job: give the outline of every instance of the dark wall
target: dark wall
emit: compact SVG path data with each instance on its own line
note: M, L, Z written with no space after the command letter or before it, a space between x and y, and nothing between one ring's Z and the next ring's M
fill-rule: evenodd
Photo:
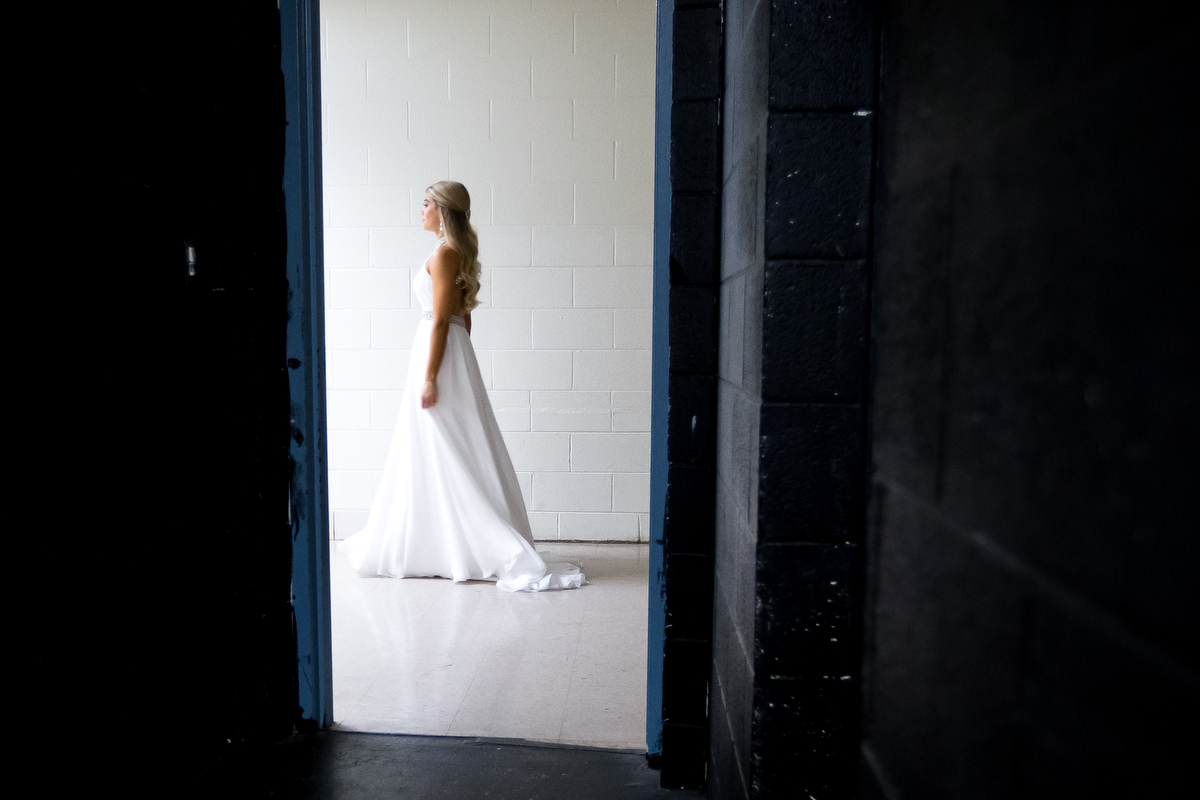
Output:
M1187 133L1196 100L1184 83L1195 67L1183 54L1196 32L1158 7L1129 8L1111 3L872 3L849 0L727 2L713 660L710 694L710 793L715 797L1057 797L1116 789L1132 796L1174 796L1190 740L1172 720L1188 721L1197 711L1195 570L1198 402L1195 250L1184 245L1194 214L1195 154Z
M722 12L718 3L707 0L678 0L659 9L659 15L668 14L672 31L672 69L670 89L670 205L667 422L667 481L663 532L665 635L663 665L661 781L666 788L697 787L704 785L707 747L708 682L712 648L713 497L716 426L717 315L721 162L720 104L722 67Z
M763 255L764 186L767 145L767 65L770 0L728 0L725 5L724 171L722 193L720 322L718 392L715 575L713 595L713 657L709 693L710 757L708 780L712 798L748 797L752 768L751 731L755 669L755 586L758 522L758 440L761 399L761 358L764 260Z
M765 197L762 356L762 407L759 437L759 476L753 796L765 798L793 797L796 789L819 798L849 796L854 746L859 736L859 573L865 518L867 301L871 250L877 51L876 21L872 3L856 0L774 0L771 7Z
M711 690L711 792L714 797L848 797L852 792L859 726L859 616L861 549L865 523L867 340L878 35L870 3L805 0L744 1L727 4L720 387L718 398L718 495L713 672Z
M873 467L864 737L865 794L892 797L1182 796L1181 772L1193 757L1175 723L1191 724L1199 708L1196 636L1198 402L1195 247L1183 235L1195 226L1195 27L1157 3L893 3L885 11L874 317Z
M287 512L289 427L285 345L287 310L282 175L284 117L278 11L268 2L125 5L105 9L86 32L92 50L74 51L79 60L59 92L71 111L63 154L84 162L51 210L87 232L54 273L53 296L71 295L75 305L56 322L67 349L44 357L46 406L63 400L61 437L41 448L57 498L51 534L37 539L43 550L33 565L51 575L35 612L32 692L44 691L45 706L35 712L52 778L81 777L130 797L165 773L184 777L166 792L181 794L231 755L289 734L296 711L295 661L290 600L290 539ZM184 240L196 247L195 275L189 277ZM82 731L90 735L81 743L63 738Z

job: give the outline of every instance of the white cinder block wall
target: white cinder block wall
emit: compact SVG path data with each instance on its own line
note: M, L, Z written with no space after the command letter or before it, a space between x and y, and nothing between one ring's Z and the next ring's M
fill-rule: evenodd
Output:
M482 307L473 315L473 338L482 372L522 485L536 539L648 541L654 49L654 0L322 0L322 73L330 493L333 537L342 539L363 527L377 487L394 425L419 309L410 294L411 280L435 245L432 235L420 229L419 212L425 186L446 177L463 182L471 192L483 266Z

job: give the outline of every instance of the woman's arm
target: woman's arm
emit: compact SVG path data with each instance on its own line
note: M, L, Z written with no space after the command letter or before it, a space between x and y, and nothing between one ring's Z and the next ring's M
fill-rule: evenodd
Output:
M430 350L425 382L421 399L423 408L429 408L436 404L438 397L436 380L445 352L451 317L456 307L456 296L460 294L455 283L460 262L458 253L447 247L442 247L434 253L429 262L429 266L433 287L433 328L431 333Z
M469 336L471 332L472 321L471 323L471 316L470 311L464 315L465 328Z

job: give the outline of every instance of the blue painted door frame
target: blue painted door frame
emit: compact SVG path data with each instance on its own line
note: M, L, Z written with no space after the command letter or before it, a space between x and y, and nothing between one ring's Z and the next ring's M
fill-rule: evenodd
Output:
M328 488L327 483L324 332L323 219L321 185L320 83L319 78L320 28L319 0L279 0L281 35L281 66L285 86L286 120L284 188L288 228L288 358L292 429L292 479L289 511L292 528L292 592L296 629L299 718L322 728L333 723ZM665 627L663 584L663 536L667 475L666 435L668 372L669 254L671 190L669 166L673 14L675 0L659 0L657 12L653 286L653 336L652 353L650 545L646 735L647 753L661 753L663 648Z
M333 723L331 624L325 393L323 235L319 60L320 50L319 0L279 0L281 35L281 59L286 105L284 192L287 221L288 330L287 339L291 426L290 454L292 467L289 510L292 535L292 598L296 632L299 718L315 727L326 727Z

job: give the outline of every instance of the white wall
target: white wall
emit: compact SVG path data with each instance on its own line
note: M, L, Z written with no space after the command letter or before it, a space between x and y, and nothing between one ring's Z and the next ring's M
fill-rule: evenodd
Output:
M433 235L420 230L419 209L426 185L446 177L463 182L471 192L483 266L482 307L473 314L473 337L482 372L522 485L536 539L648 540L653 118L655 3L647 0L322 0L322 71L330 488L334 538L355 534L366 521L391 437L419 310L410 293L411 279L434 247Z

